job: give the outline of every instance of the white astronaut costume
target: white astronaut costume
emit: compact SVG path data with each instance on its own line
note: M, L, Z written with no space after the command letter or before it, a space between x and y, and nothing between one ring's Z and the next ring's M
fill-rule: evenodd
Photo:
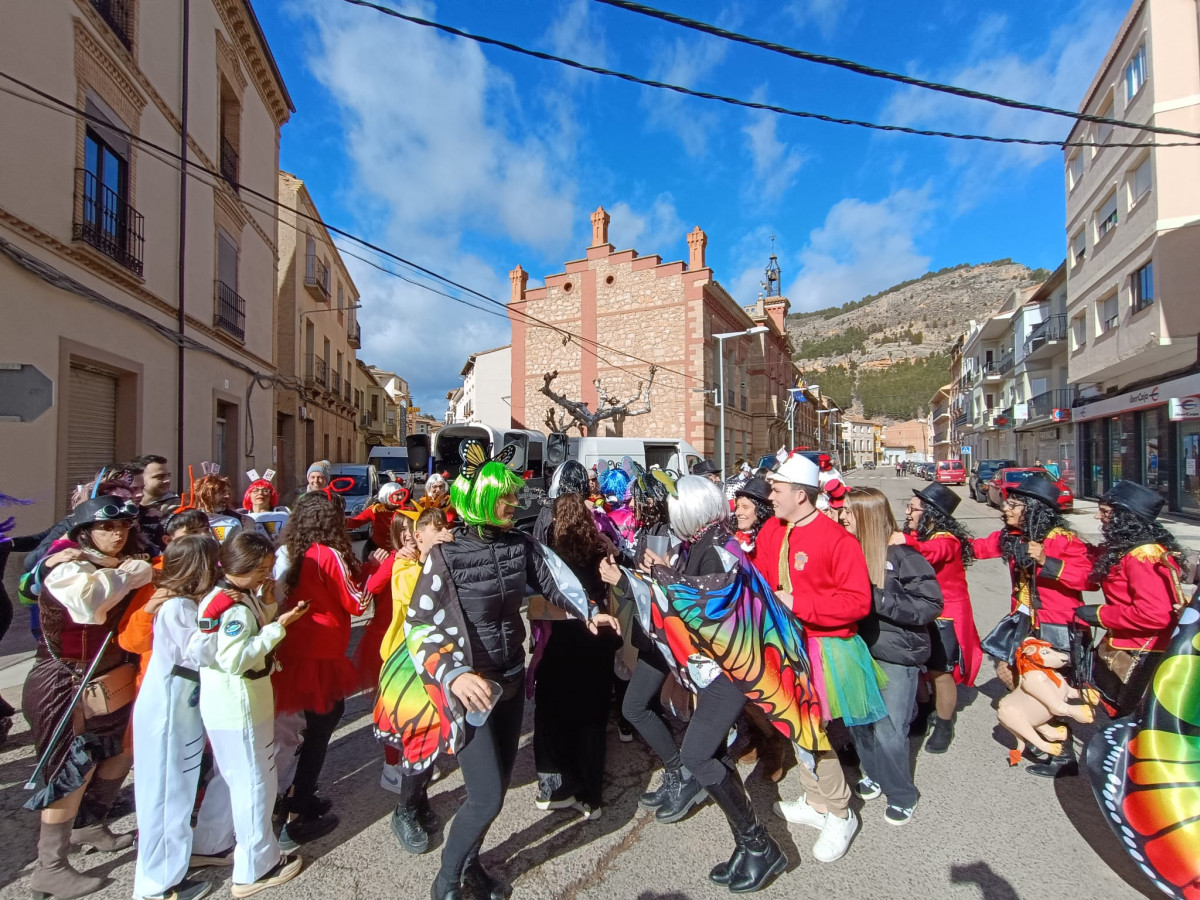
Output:
M281 851L272 827L272 811L278 791L274 755L274 697L269 674L274 662L267 657L284 637L284 627L277 622L267 622L267 614L255 598L239 592L239 601L223 612L211 636L211 660L200 669L200 711L219 771L229 794L238 800L231 806L236 840L233 869L234 884L254 883L280 862ZM206 629L205 618L224 592L216 588L200 605L200 629ZM215 782L210 789L223 787Z
M134 884L135 898L164 894L186 877L192 850L191 814L196 792L205 739L199 704L200 687L197 669L202 664L205 644L197 626L197 606L191 599L176 597L168 599L154 615L153 653L135 703L132 718L137 770L134 786L136 805L139 812L138 852Z

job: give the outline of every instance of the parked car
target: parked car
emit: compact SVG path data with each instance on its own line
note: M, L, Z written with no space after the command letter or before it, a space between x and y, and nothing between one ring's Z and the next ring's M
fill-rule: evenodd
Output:
M948 459L940 461L936 464L936 481L941 484L962 485L966 483L967 477L966 467L960 459Z
M872 470L876 469L876 462L872 460L868 460L863 463L863 470Z
M330 468L329 478L331 484L345 500L347 517L358 513L377 496L381 484L375 465L334 464ZM351 541L366 540L370 535L370 525L362 525L350 532Z
M1055 483L1059 490L1058 507L1061 512L1070 511L1073 507L1073 495L1067 484L1060 479L1056 479L1049 471L1042 467L1008 467L998 470L992 480L987 483L987 503L998 508L1008 496L1009 490L1033 474L1041 474Z
M968 483L968 492L972 499L978 502L988 502L987 485L999 469L1018 465L1013 459L984 459L979 462L972 471Z

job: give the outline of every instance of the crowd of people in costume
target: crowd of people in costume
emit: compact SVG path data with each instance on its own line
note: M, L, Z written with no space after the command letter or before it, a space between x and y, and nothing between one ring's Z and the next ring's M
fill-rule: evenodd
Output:
M131 766L138 819L135 897L198 900L212 888L193 871L230 866L235 898L291 881L303 866L299 849L339 827L334 804L317 790L329 745L352 694L373 692L372 732L381 744L380 788L398 795L390 827L403 852L424 854L442 824L429 801L430 786L450 762L459 766L467 792L447 828L431 897L506 899L513 888L480 862L480 851L510 787L527 701L532 699L538 810L573 809L589 821L605 812L607 728L648 745L663 771L637 802L663 824L678 822L710 799L729 823L732 850L711 866L710 880L736 893L759 891L790 864L747 791L737 764L756 759L765 778L777 783L794 756L801 794L775 803L769 812L817 832L810 852L818 862L833 863L848 851L860 824L850 800L884 798L882 820L904 826L919 808L908 738L926 734L925 751L945 754L953 744L959 685L973 686L987 654L1010 691L1029 681L1031 652L1058 658L1055 677L1120 722L1168 695L1153 681L1177 628L1186 626L1182 547L1158 521L1163 500L1146 486L1120 481L1099 503L1102 542L1090 546L1058 513L1056 485L1035 475L1010 490L997 531L975 538L955 517L959 495L936 482L914 491L898 523L882 490L850 484L829 460L783 452L771 470L742 470L726 482L707 460L686 476L635 463L560 464L541 496L509 467L513 452L466 441L457 477L432 476L420 498L391 483L360 513L349 516L326 463L314 463L294 504L281 508L272 473L251 472L239 509L229 480L207 464L183 497L171 493L166 459L152 455L104 471L76 493L70 513L45 534L7 542L27 552L21 585L39 644L21 699L39 759L27 808L40 814L40 835L31 886L37 898L86 896L104 883L70 864L74 848L121 850L135 842L107 825ZM1004 559L1012 579L1011 613L979 637L965 567L987 558ZM1069 718L1061 709L1036 727L1028 772L1064 778L1079 769ZM366 524L371 536L360 558L348 530ZM1104 739L1127 752L1134 733L1109 730ZM1118 778L1109 752L1100 783L1110 792ZM371 612L351 657L352 622ZM1084 593L1099 590L1104 602L1087 605Z

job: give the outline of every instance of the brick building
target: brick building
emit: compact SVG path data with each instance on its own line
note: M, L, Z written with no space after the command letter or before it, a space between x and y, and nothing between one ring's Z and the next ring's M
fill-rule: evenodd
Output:
M787 298L772 295L745 309L728 294L705 263L706 235L698 227L688 235L689 261L663 262L658 255L641 256L633 249L617 251L608 241L609 216L601 207L591 215L592 241L583 258L567 262L563 272L547 276L543 287L527 289L528 274L518 265L510 274L513 289L509 309L513 337L511 350L512 420L515 426L546 431L548 411L559 408L539 391L545 373L558 371L553 390L596 409L598 379L604 392L623 399L635 396L638 382L648 379L648 360L659 366L651 394L649 414L599 424L597 436L615 435L684 438L706 455L715 455L719 415L715 399L718 388L718 342L713 335L765 326L766 332L724 340L725 445L727 462L771 452L786 441L787 389L795 383L796 374L786 330Z

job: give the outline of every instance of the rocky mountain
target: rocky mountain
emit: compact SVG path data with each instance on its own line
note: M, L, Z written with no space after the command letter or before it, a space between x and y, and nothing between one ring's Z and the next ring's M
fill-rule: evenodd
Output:
M965 264L929 273L876 294L829 309L789 315L787 323L800 369L812 380L828 382L830 395L863 414L902 418L911 411L914 416L937 388L950 379L947 351L973 320L981 320L996 311L1013 290L1043 281L1049 274L1006 259L978 265ZM888 384L888 371L893 369L898 381L919 397L928 382L933 385L926 394L910 403L888 402L864 394L868 385Z

